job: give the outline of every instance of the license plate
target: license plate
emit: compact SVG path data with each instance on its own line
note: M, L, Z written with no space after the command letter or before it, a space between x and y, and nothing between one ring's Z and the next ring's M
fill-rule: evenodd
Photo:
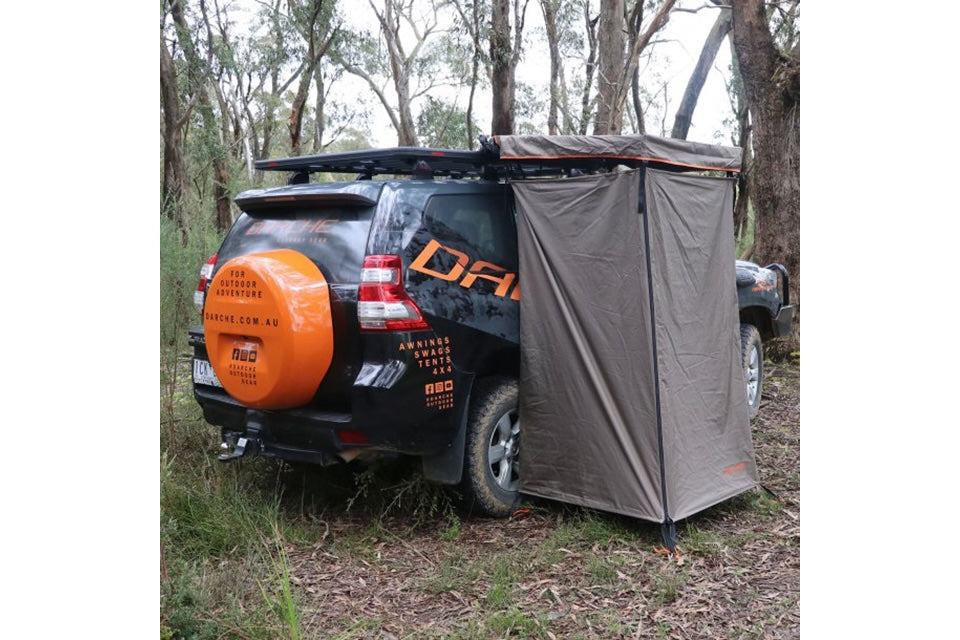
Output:
M202 384L224 388L219 380L212 366L209 361L194 358L193 363L193 376L195 384Z

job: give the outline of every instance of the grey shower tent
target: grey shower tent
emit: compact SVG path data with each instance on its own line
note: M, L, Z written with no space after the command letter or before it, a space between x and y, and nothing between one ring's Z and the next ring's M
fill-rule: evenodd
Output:
M756 486L757 479L740 357L732 220L733 175L740 167L740 149L640 135L634 136L497 136L501 160L531 166L561 162L571 166L603 162L610 172L511 181L516 200L520 264L522 277L520 415L522 434L522 492L662 523L666 544L675 546L674 522Z

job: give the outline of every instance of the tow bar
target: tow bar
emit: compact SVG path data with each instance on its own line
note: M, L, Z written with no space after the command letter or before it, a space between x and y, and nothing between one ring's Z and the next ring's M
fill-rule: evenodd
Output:
M261 412L252 410L248 410L245 430L246 436L242 436L237 432L223 432L223 440L220 445L221 453L218 457L219 462L228 462L239 459L245 456L257 456L261 451L263 446L259 437L265 421Z
M231 451L231 445L226 442L220 443L220 448L223 453L217 457L219 462L229 462L243 457L247 455L255 456L260 450L260 445L258 440L249 439L245 437L240 437L236 442Z

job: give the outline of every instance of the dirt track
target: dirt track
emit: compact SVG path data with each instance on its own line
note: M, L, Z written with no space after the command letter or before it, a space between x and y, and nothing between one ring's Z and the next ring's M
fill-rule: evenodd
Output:
M678 524L681 560L654 553L660 543L659 526L539 500L528 511L510 520L446 519L434 526L413 528L408 521L384 519L372 527L369 519L317 518L327 533L318 544L308 547L288 546L305 638L494 638L505 637L558 638L799 638L799 366L769 363L760 415L754 424L754 441L762 483L777 497L760 490L736 498Z

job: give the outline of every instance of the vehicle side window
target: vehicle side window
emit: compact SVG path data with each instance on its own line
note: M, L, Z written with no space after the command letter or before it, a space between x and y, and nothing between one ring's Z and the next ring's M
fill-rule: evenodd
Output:
M484 260L511 270L517 269L517 245L514 215L504 194L492 194L486 195L464 194L460 195L435 195L428 201L424 216L426 225L431 234L441 243L466 252L474 260Z

